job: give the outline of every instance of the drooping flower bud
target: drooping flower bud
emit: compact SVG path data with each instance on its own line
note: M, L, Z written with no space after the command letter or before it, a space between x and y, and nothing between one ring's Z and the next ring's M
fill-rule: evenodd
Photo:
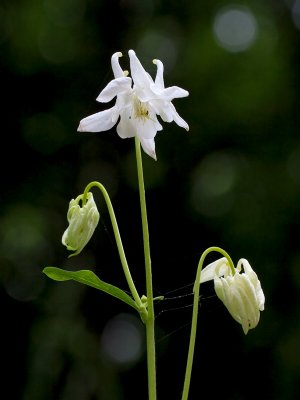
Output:
M264 310L265 297L257 276L246 259L241 259L238 263L234 274L229 265L225 257L224 257L207 266L201 273L201 283L214 278L214 286L217 295L224 304L233 318L242 325L244 333L247 334L249 330L256 327L260 318L260 311ZM241 271L243 267L243 273Z
M93 196L91 192L88 192L86 199L86 203L81 207L79 203L83 198L83 194L78 196L70 201L67 215L67 219L69 223L68 227L65 231L62 237L62 243L66 246L68 250L75 252L69 256L78 255L89 241L92 236L97 225L99 220L99 213L96 206Z

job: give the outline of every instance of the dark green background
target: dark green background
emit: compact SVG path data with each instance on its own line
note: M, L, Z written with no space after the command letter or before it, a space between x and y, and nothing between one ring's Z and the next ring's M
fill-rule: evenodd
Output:
M126 289L108 215L101 195L94 193L102 218L93 238L81 255L69 260L60 238L67 225L66 216L69 200L81 193L88 182L97 180L103 183L111 195L132 274L141 293L145 293L142 241L134 159L134 140L120 140L115 131L96 134L75 132L81 118L107 108L94 100L111 78L110 56L117 51L123 51L122 66L128 67L127 50L134 49L146 69L154 76L153 57L164 61L166 86L177 85L190 91L189 98L174 100L177 111L191 125L189 134L175 124L162 123L165 129L156 136L157 163L145 155L144 160L155 293L170 296L192 294L192 285L170 294L165 293L193 283L199 256L208 246L217 245L227 250L235 262L246 257L259 276L266 296L266 307L258 327L246 336L216 297L211 282L203 285L200 311L199 330L190 399L299 399L299 365L300 207L299 68L300 60L299 1L279 0L229 2L225 1L165 0L2 0L0 7L1 127L0 303L1 307L1 398L21 400L103 400L146 399L145 352L136 363L120 366L107 360L100 345L103 330L110 319L119 313L131 313L130 309L114 299L78 284L52 282L41 273L47 264L72 269L91 268L104 280ZM158 366L158 399L180 399L189 333L192 296L159 303L157 308ZM217 43L213 31L215 16L227 6L252 13L256 21L257 34L252 46L241 52L228 51Z

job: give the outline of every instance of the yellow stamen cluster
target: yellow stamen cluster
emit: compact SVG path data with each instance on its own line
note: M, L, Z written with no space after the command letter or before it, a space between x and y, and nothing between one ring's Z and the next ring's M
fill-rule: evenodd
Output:
M133 106L134 112L134 118L138 119L142 119L145 123L146 121L146 120L150 118L149 116L149 112L147 107L144 102L143 104L137 97L135 97L133 102L134 108Z

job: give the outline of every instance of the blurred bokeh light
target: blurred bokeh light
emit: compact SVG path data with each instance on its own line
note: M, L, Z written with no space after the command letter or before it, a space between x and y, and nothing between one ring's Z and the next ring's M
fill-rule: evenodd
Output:
M220 10L214 19L213 30L218 43L227 50L231 52L239 52L248 49L254 42L258 33L257 30L257 23L255 18L251 11L246 8L232 6L228 6L225 8Z

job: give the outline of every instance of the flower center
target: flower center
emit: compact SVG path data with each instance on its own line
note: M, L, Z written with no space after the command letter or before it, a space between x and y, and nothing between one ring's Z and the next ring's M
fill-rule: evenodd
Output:
M141 102L136 96L134 96L133 101L133 114L134 118L140 119L144 122L150 118L149 115L149 111L145 103Z

